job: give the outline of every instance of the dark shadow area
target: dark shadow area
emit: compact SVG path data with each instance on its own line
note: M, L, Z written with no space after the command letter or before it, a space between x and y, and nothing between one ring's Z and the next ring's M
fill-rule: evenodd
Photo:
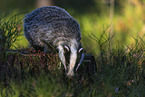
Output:
M15 10L22 12L27 12L27 11L32 9L33 7L34 9L35 4L35 0L0 0L0 14L4 13L8 14L14 11Z
M95 11L99 12L97 11L99 11L99 7L97 8L96 9L97 5L96 7L97 3L96 4L95 0L78 0L80 1L76 0L64 0L58 1L60 0L54 0L54 5L59 6L65 8L67 8L75 10L75 12L80 13L78 14L83 13L89 12L88 13Z

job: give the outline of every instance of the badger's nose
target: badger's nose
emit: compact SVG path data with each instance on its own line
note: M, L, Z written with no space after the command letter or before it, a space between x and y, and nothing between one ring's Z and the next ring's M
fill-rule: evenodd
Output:
M68 77L71 77L75 75L73 71L69 72L67 74Z

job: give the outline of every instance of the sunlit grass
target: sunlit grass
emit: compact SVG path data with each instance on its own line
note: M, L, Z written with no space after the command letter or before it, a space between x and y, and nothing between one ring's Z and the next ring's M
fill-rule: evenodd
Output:
M0 19L1 25L0 23L1 28L0 26L1 32L1 36L3 36L1 41L3 45L7 43L8 45L7 47L5 46L4 45L5 49L9 50L10 49L19 49L28 47L28 42L24 36L23 33L23 19L24 15L18 14L16 13L18 12L15 12L10 15L8 16L1 16Z
M133 37L137 38L137 36L141 37L144 41L145 29L145 27L144 22L145 18L144 10L145 10L144 6L136 1L134 7L132 4L126 3L124 6L124 8L120 14L114 13L113 20L114 21L111 21L108 13L105 13L100 15L96 13L89 14L80 16L78 16L77 20L78 20L81 26L82 36L82 40L84 48L85 48L90 52L92 52L96 54L99 53L98 46L96 45L94 45L94 41L89 37L87 36L91 33L97 37L98 38L102 35L103 29L104 31L107 27L106 34L110 35L109 34L111 31L111 35L115 35L112 42L113 42L113 46L114 45L122 44L122 47L130 46L135 44L135 41ZM113 30L111 27L111 22L113 26ZM93 50L95 49L96 51L94 52Z

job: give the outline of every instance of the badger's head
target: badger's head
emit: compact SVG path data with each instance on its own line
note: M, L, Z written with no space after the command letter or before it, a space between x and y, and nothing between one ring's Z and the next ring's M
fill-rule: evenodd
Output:
M65 70L67 74L67 76L74 76L76 71L77 71L82 62L84 58L84 55L82 51L83 51L83 48L81 47L81 43L76 41L74 38L72 41L71 39L70 45L59 45L58 47L59 53L59 57L62 62L62 63L64 66ZM78 62L76 61L79 60Z

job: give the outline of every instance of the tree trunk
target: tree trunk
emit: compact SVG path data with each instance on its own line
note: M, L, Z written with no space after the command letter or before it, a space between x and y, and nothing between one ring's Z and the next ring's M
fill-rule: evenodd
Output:
M115 0L110 0L110 17L111 29L112 31L110 32L113 32L113 22L114 10L114 4Z
M52 6L53 4L53 0L36 0L36 8L39 8L45 6Z

